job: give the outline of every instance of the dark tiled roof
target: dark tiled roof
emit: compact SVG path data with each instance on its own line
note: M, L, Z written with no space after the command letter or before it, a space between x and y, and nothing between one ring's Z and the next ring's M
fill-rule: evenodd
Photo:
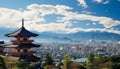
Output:
M0 41L0 48L4 46L5 45L4 41Z
M5 44L4 41L0 41L0 44Z
M20 43L22 44L14 45L7 45L3 47L8 48L18 48L16 47L23 48L27 48L36 47L40 47L40 45L39 44L27 43Z
M18 35L19 36L31 36L35 37L39 35L34 33L33 33L27 30L23 27L21 28L16 31L12 33L7 34L4 36L10 37L14 37Z
M37 44L27 43L22 43L18 45L18 47L23 48L23 47L26 48L36 47L40 47L41 46Z
M19 36L31 36L35 37L39 35L34 33L33 33L29 31L26 29L25 30L24 24L24 20L22 20L22 27L16 31L12 33L7 34L4 36L10 37L14 37L18 35Z

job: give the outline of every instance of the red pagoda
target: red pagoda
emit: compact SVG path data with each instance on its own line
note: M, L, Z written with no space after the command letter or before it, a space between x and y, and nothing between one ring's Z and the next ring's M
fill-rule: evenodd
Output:
M32 54L36 53L36 51L31 48L35 48L40 47L40 45L34 44L33 45L34 40L30 40L29 38L31 37L35 37L39 35L34 33L33 33L27 30L24 26L24 19L22 19L22 27L16 31L12 33L7 34L4 36L10 37L14 37L15 39L16 40L11 40L12 44L10 45L6 45L5 48L13 48L16 50L10 50L8 53L9 55L14 56L20 57L20 59L26 59L32 61L36 61L36 59L40 59Z

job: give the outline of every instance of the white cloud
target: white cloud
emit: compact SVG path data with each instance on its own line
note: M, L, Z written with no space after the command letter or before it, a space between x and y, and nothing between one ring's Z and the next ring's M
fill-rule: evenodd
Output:
M65 29L66 25L62 23L57 24L59 23L55 23L43 24L37 24L33 23L35 24L31 24L28 28L36 30L39 32L50 31L56 31L57 32Z
M62 5L55 5L57 6L49 5L44 5L32 4L33 5L29 5L27 8L28 10L33 11L39 12L42 16L49 14L56 14L68 12L66 11L72 9L71 7Z
M83 6L81 7L87 8L87 5L85 0L76 0L79 2L78 6Z
M95 21L94 23L93 21L93 25L96 25Z
M91 21L95 23L96 22L103 25L106 28L110 28L114 26L120 25L120 21L116 20L113 20L112 18L101 16L102 17L98 16L94 16L89 14L90 15L86 14L82 14L75 12L70 11L72 8L68 6L62 5L44 5L32 4L27 7L27 10L17 10L5 8L0 8L0 27L10 28L14 28L22 26L21 25L21 19L24 18L25 18L25 25L27 29L36 31L41 32L48 31L59 32L68 33L72 33L80 31L93 31L97 30L110 32L117 33L119 34L120 32L116 30L100 29L94 29L96 28L89 29L85 29L78 27L80 28L69 28L74 24L76 23L72 23L71 20L77 21L83 20L87 20ZM63 16L64 17L59 17L57 21L57 23L42 23L45 22L44 16L48 15L50 14L58 14ZM78 23L80 22L76 22Z
M110 0L92 0L95 2L103 4L108 4Z
M98 31L103 32L107 32L111 33L120 34L120 31L116 30L105 29L93 28L86 29L80 28L71 28L73 29L67 28L69 29L65 29L63 33L67 33L67 34L71 33L75 33L80 31L87 32Z
M95 22L97 22L103 25L104 25L105 28L111 28L109 27L120 25L120 21L116 20L111 19L113 18L104 17L96 16L84 14L80 14L71 12L69 12L64 15L66 15L61 21L65 22L63 21L75 20L89 20ZM74 15L74 16L73 17L73 15Z
M88 15L92 14L92 12L86 11L81 11L82 14L88 14Z
M93 0L95 2L100 3L104 0Z
M79 2L78 6L82 6L83 8L87 8L88 6L86 0L76 0ZM91 0L94 2L102 4L107 4L111 1L109 0ZM120 0L118 0L118 1L119 1Z
M21 12L16 10L4 8L0 8L0 27L14 28L15 27L19 25L19 23L18 22L21 17L20 13L21 15Z
M73 28L71 29L66 29L66 32L69 33L75 33L80 31L89 32L94 31L107 32L111 33L120 34L120 31L116 30L105 29L93 28L86 29L80 28Z

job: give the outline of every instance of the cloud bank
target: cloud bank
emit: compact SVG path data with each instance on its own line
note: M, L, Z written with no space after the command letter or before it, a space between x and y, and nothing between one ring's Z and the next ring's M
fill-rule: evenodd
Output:
M85 13L81 14L76 12L72 12L71 10L72 8L68 6L62 5L44 5L46 4L41 5L35 4L30 4L32 5L28 5L26 10L19 10L4 8L0 8L0 28L17 28L21 26L21 19L24 18L25 20L25 25L27 29L39 32L52 31L52 32L65 33L74 33L80 31L86 31L84 32L95 31L110 32L120 34L120 31L116 30L113 30L109 29L109 28L120 25L120 21L118 20L113 20L112 18L101 16L102 17L98 16L94 16L89 14L83 14ZM80 27L78 28L73 28L71 27L74 23L71 22L71 20L80 20L78 21L84 20L88 20L93 22L94 23L96 22L104 26L104 28L103 29L97 28L93 28L85 29ZM51 22L45 23L46 19L44 17L47 15L53 15L55 14L61 15L64 17L59 17L56 21L58 22Z

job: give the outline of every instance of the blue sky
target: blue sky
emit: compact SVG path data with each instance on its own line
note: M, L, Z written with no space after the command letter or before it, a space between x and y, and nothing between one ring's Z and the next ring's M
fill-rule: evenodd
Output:
M100 31L110 32L120 34L119 28L120 26L120 0L1 0L0 3L0 30L5 29L9 30L10 29L14 31L14 30L18 29L21 25L21 19L24 18L25 20L25 24L26 28L32 31L43 32L50 31L48 32L66 33L74 33L80 31L84 31L86 32L99 30ZM117 28L114 28L115 27Z

